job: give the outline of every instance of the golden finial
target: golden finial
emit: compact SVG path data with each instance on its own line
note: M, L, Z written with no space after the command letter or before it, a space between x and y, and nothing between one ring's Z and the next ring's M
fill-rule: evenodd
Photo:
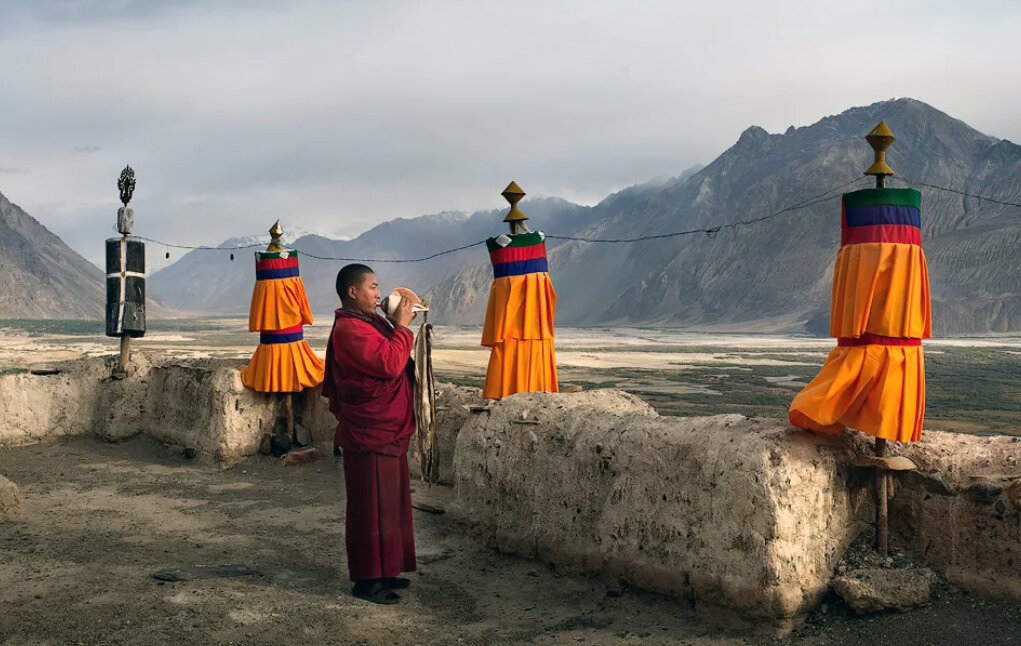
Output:
M880 176L893 175L894 171L890 166L886 164L885 157L886 151L895 140L894 136L884 121L880 121L879 124L868 133L865 138L874 151L875 155L873 164L863 174Z
M527 216L517 208L517 203L527 194L516 184L515 180L511 182L501 194L511 205L510 210L503 221L506 222L517 222L527 220Z
M281 238L283 230L278 219L269 230L271 236L271 240L267 248L267 252L281 252L283 249Z

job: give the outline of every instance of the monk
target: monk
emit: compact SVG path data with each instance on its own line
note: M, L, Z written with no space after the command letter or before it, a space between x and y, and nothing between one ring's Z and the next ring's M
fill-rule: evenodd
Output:
M393 604L400 598L393 590L409 587L410 580L397 575L416 570L407 451L415 426L413 413L414 365L410 357L415 337L408 326L414 316L411 299L403 299L389 320L375 312L380 296L375 273L366 265L350 264L339 270L335 286L341 301L327 347L325 375L322 392L338 422L333 442L342 448L347 501L346 516L346 549L353 596L376 603Z

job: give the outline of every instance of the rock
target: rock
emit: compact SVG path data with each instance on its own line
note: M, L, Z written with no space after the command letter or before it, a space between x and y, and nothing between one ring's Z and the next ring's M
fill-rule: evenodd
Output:
M22 498L19 489L14 483L0 475L0 521L6 520L20 510L22 503Z
M305 426L296 420L295 425L295 437L299 446L311 446L314 440L311 431Z
M1015 514L1016 513L1021 512L1021 480L1017 480L1006 488L1006 499Z
M189 567L161 570L151 574L156 580L168 582L191 581L200 579L237 577L246 576L262 576L261 570L253 566L244 564L227 564L225 565L202 565Z
M274 433L270 439L270 453L275 457L279 457L287 453L291 448L291 444L290 440L287 436Z
M994 503L1004 489L995 483L987 481L978 481L967 489L967 495L970 500L979 504L988 505Z
M895 569L875 568L864 568L833 579L832 588L859 614L873 613L888 610L904 612L926 605L930 599L932 589L937 580L936 574L926 568Z
M926 491L933 494L944 496L957 496L959 491L943 477L937 473L928 473L916 470L903 473L900 477L905 483L923 488Z
M313 447L289 452L282 458L281 462L287 466L294 466L308 464L317 460L320 456L318 449Z

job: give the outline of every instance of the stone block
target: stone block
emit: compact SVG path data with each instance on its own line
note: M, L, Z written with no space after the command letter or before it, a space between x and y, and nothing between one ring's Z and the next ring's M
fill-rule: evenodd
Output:
M447 512L479 528L485 540L505 552L545 560L569 569L618 576L640 587L726 608L786 628L822 598L841 554L861 530L871 508L868 491L851 485L852 469L840 457L835 441L797 431L782 422L727 415L705 418L660 417L643 401L620 391L589 391L570 395L522 394L505 398L488 412L471 415L459 434L455 459L456 500Z
M11 481L0 475L0 521L6 520L12 517L21 509L22 503L22 498L18 487Z
M929 604L933 587L937 581L936 575L927 568L890 569L882 568L863 568L835 578L832 584L835 591L859 614L875 613L890 610L904 612Z
M313 447L293 451L289 452L281 458L281 462L287 466L295 466L309 464L316 461L320 456L319 450Z

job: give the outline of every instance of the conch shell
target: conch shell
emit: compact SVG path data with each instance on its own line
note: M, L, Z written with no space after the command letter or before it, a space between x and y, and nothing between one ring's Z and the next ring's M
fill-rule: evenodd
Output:
M385 314L389 315L396 311L399 304L404 297L410 299L414 304L412 308L412 312L418 312L429 311L428 306L411 290L407 288L399 287L393 290L389 295L381 300L378 306Z

